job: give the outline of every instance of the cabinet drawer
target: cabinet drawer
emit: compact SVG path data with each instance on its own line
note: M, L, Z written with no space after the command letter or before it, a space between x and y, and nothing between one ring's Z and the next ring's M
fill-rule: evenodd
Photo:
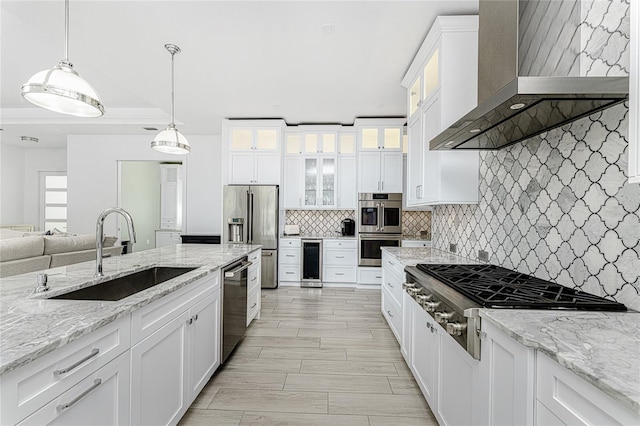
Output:
M431 241L423 240L425 241L417 240L402 240L402 247L410 247L417 248L424 247L428 248L432 246Z
M280 248L280 264L287 265L300 265L300 248Z
M261 250L257 250L248 254L248 261L249 261L255 264L256 263L260 261L261 255Z
M382 313L399 343L401 342L402 324L401 307L388 292L384 286L382 292L382 299L381 301Z
M357 263L356 254L356 250L328 249L325 247L323 260L326 265L331 266L351 266L355 267Z
M296 265L297 266L289 265L281 265L279 268L279 281L300 281L300 267Z
M357 249L357 242L355 239L351 239L335 240L326 239L322 241L325 249L329 248L344 249Z
M357 282L363 284L375 284L380 285L382 281L382 269L373 267L369 268L370 267L358 267L358 278Z
M284 248L286 247L293 248L293 247L300 248L301 246L301 240L298 238L294 238L290 239L281 239L280 242L280 246Z
M327 282L356 283L356 267L345 267L325 266L323 270L323 281Z
M382 257L382 265L383 269L387 270L388 269L393 271L393 272L401 277L404 277L404 265L393 256L387 253L383 252Z
M565 424L598 424L602 425L629 424L637 424L638 418L632 411L624 407L607 395L539 351L536 357L536 397L551 413ZM537 424L542 425L539 417Z
M253 291L249 292L247 300L247 327L253 319L257 316L260 306L260 293L257 288Z
M131 346L135 345L161 328L188 308L188 304L200 299L213 292L216 286L219 286L220 275L220 271L216 271L192 283L191 283L181 289L135 311L131 314Z
M249 293L260 286L259 273L259 265L253 265L247 269L247 292Z
M384 268L383 279L382 285L395 300L399 304L401 303L403 290L402 289L403 278L390 269Z
M128 315L93 332L89 335L62 347L38 359L3 376L1 383L2 406L0 424L15 424L40 408L79 382L92 372L97 370L115 358L130 347L130 318Z
M19 424L20 425L71 424L75 425L102 424L125 425L129 424L130 404L129 392L130 374L130 357L128 351L98 370L44 406Z

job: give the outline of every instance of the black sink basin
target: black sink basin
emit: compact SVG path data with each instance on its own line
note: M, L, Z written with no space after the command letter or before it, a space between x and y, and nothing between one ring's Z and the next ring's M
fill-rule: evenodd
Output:
M196 269L196 267L154 267L152 268L110 280L104 282L50 298L51 299L82 300L116 301L159 284Z

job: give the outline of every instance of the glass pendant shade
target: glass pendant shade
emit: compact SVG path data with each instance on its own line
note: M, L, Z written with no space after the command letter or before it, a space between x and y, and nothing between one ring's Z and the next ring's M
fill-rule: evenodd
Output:
M169 126L164 130L157 134L151 144L151 148L159 152L171 154L190 154L191 148L187 140L175 127Z
M32 76L22 87L21 93L24 98L35 105L57 112L80 117L101 117L104 113L104 107L95 89L73 69L71 64L61 61L58 65L50 69L39 72Z

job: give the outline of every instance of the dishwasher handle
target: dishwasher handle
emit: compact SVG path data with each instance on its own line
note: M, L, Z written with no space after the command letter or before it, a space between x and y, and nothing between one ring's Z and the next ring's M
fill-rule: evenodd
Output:
M244 260L241 265L234 269L229 271L224 271L224 276L225 278L229 278L234 277L236 273L240 272L246 269L253 264L252 262L248 261L244 262Z

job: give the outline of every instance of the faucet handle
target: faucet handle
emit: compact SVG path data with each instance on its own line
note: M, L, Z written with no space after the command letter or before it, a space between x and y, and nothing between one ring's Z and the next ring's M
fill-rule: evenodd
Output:
M42 274L38 274L36 278L37 284L35 291L37 293L44 292L49 290L49 288L47 284L48 278L47 274L43 273Z

